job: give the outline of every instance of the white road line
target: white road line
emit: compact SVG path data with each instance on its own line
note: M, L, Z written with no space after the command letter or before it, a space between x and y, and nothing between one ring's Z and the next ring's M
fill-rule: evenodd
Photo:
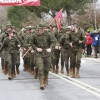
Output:
M88 92L93 94L97 96L98 97L100 97L100 94L93 91L84 86L82 86L67 79L66 79L63 77L59 75L55 74L51 72L49 73L51 74L62 79L63 80L68 82L78 87L80 87L80 88L85 90L88 91Z
M90 60L91 61L100 62L100 58L84 58Z
M58 74L69 79L73 81L81 84L85 86L98 92L100 92L100 90L87 84L77 80L69 77L60 73Z
M86 60L81 59L82 64L83 63L86 63Z

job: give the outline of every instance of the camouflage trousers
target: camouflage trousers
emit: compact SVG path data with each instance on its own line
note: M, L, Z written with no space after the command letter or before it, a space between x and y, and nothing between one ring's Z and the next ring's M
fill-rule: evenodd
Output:
M16 65L20 65L20 52L18 52L17 55Z
M8 59L7 61L8 57L8 50L3 50L1 58L2 58L1 61L1 65L4 66L4 69L7 73L8 67Z
M35 66L35 55L31 53L30 58L30 64L31 68L34 68Z
M77 68L80 68L81 61L82 53L82 48L75 47L71 48L70 53L71 60L70 58L71 62L70 60L71 63L71 65L75 70L75 66Z
M70 53L69 49L67 50L63 50L63 55L65 63L66 70L69 70L69 63Z
M52 64L53 66L56 65L58 66L60 55L60 50L53 50L52 53L52 59L51 57L52 61Z
M64 66L64 60L65 56L63 55L65 55L64 50L62 47L61 52L61 66Z
M8 64L8 74L10 74L14 72L15 71L15 67L17 58L17 53L9 53L7 58Z
M39 57L39 56L35 58L36 66L37 69L38 67L38 75L40 80L44 79L44 76L48 76L49 71L50 69L51 61L51 57Z
M23 59L24 63L25 64L29 66L30 66L30 52L28 52ZM24 55L27 51L28 50L22 52L24 53L21 55Z

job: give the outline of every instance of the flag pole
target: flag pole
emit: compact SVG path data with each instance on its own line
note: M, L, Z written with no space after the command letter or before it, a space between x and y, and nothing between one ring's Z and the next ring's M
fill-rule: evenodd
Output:
M23 59L25 57L27 53L31 50L31 46L22 57Z
M49 27L55 19L54 17L53 20L49 23Z
M56 23L58 28L58 34L60 30L59 31L59 27L56 19Z
M55 19L55 16L49 24L49 27ZM63 10L63 9L64 8L60 9ZM58 26L58 25L57 24L57 26Z

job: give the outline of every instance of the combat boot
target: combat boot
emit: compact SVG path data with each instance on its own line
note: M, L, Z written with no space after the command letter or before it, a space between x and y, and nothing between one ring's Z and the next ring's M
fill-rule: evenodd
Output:
M16 74L17 73L13 72L13 78L16 78Z
M66 75L67 76L69 76L69 70L68 68Z
M17 66L16 64L16 73L19 74L20 74L19 65Z
M35 67L31 68L31 74L34 75L34 68Z
M70 68L70 75L74 74L73 73L73 68Z
M44 90L44 80L40 80L40 89L43 90Z
M11 78L13 79L13 71L11 74Z
M75 78L75 69L73 69L72 78Z
M6 75L7 73L7 66L5 66L4 74Z
M79 69L78 67L76 70L76 77L79 78L80 78Z
M63 75L64 72L64 68L63 70L64 66L61 66L61 72Z
M26 64L24 64L24 68L23 71L26 71Z
M52 72L55 73L55 65L53 65L53 69Z
M2 66L2 73L4 73L4 68L6 67Z
M11 80L13 79L11 75L12 74L9 74L8 79Z
M58 66L56 66L56 74L58 74Z
M34 79L37 79L38 78L38 74L36 70L34 73Z
M52 71L52 65L50 65L50 71Z
M28 65L26 63L26 71L28 71Z
M48 84L48 76L45 76L44 79L44 86L45 88Z
M31 72L31 68L28 64L28 72Z

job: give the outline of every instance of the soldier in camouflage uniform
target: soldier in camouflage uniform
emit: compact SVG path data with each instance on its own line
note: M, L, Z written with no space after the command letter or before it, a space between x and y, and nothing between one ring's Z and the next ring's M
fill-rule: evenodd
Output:
M8 70L8 76L9 74L8 79L10 80L14 78L13 76L14 74L13 73L15 69L16 62L17 58L16 48L19 47L20 47L20 43L16 37L14 36L13 31L14 30L9 30L7 31L8 37L5 38L1 47L0 50L1 52L5 47L8 52L7 53Z
M70 28L66 28L66 34L65 34L61 37L59 42L61 47L62 49L63 47L63 54L65 63L66 71L67 72L66 75L69 76L69 62L70 52L70 48L69 41L70 43L69 39L69 35L68 35L70 32Z
M24 33L25 28L22 28L18 33L19 36L22 36Z
M30 62L31 70L31 74L34 74L35 62L35 57L34 53L29 52L31 53L30 58ZM30 35L29 40L29 44L31 44L31 38L35 35L36 29L36 27L35 26L31 26L30 29ZM37 78L36 76L35 79Z
M60 55L61 52L61 73L63 73L64 63L63 51L63 47L61 50L59 46L59 50L55 50L54 52L56 60L56 74L58 74L58 71L59 67L58 67ZM65 30L62 28L61 28L60 32L56 32L55 35L56 38L58 42L59 42L59 41L61 37L61 36L65 34Z
M20 74L19 65L20 67L20 50L19 49L21 48L17 47L16 50L17 55L16 66L16 72L15 74L15 70L14 73L16 78L16 74L17 73L18 74ZM20 42L21 44L22 47L24 43L24 42L21 37L22 36L19 36L17 32L15 27L14 26L10 27L12 28L14 35Z
M71 49L70 49L71 63L73 69L72 78L75 78L75 67L76 69L76 77L78 77L79 79L80 75L79 73L81 60L82 52L82 43L85 43L85 37L81 30L78 30L77 26L78 25L74 24L72 25L71 26L71 32L69 33L69 37Z
M24 32L21 37L22 37L23 41L24 41L24 45L23 48L24 46L23 51L23 55L26 53L29 48L28 48L30 44L29 45L29 40L31 39L29 39L31 34L30 33L30 28L31 27L27 26L24 31ZM30 61L30 52L28 52L26 56L25 54L25 57L23 59L24 63L24 67L23 71L27 71L31 72Z
M51 61L52 68L52 72L55 73L56 71L55 72L56 59L55 52L55 48L52 48ZM54 25L52 25L52 35L54 35L54 37L57 31L57 27ZM57 49L57 51L58 51L58 50Z
M53 35L48 34L44 32L44 25L40 25L39 29L39 33L35 34L33 38L33 44L32 42L33 46L32 44L34 50L36 51L35 54L36 52L35 56L36 66L38 68L38 72L40 83L40 89L42 89L43 91L44 87L48 84L48 76L51 63L51 51L52 47L54 47L55 46L57 42Z
M7 72L7 69L8 71L7 66L7 56L8 50L7 52L6 48L2 51L1 55L1 59L2 57L1 62L1 63L4 68L4 73L6 76ZM1 44L2 44L4 40L7 36L7 35L6 31L11 30L11 25L9 24L8 23L5 27L4 31L1 35L0 38L1 36Z
M1 62L2 72L3 74L5 72L5 68L4 59L4 52L0 53L1 58ZM6 29L6 27L4 26L2 26L0 37L0 47L2 45L3 39L2 40L3 35L1 34L4 34Z
M61 50L61 73L64 73L64 51L62 47ZM64 26L65 25L61 24L61 28L60 33L62 33L62 35L61 36L65 35L66 31L65 32ZM60 38L61 38L62 37L60 37ZM60 39L59 40L60 42Z

